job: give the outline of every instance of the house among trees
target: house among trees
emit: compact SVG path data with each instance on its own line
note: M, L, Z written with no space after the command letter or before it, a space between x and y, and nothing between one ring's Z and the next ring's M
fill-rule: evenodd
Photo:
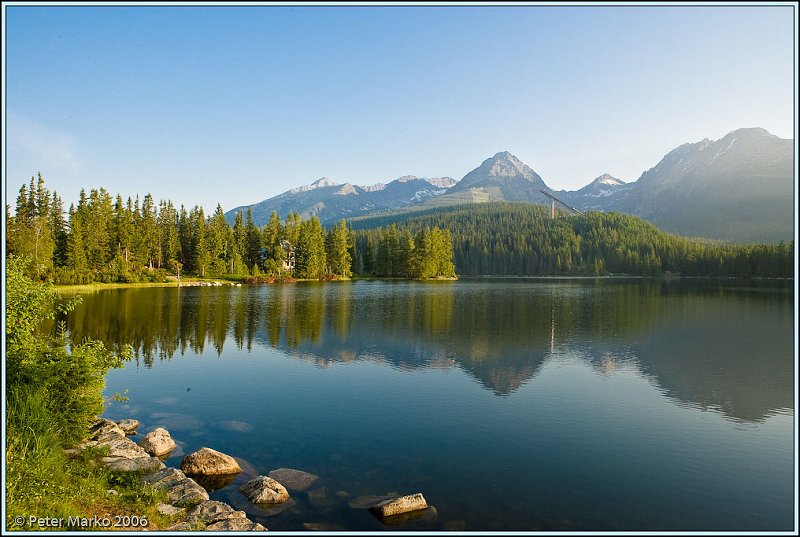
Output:
M286 272L293 273L295 268L295 252L293 247L289 241L285 239L280 240L280 245L283 250L285 254L282 264L282 269Z

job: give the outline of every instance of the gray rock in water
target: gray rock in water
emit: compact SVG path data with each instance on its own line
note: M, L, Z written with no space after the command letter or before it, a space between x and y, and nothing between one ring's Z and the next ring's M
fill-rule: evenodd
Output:
M421 520L430 522L434 522L438 517L438 512L434 506L428 506L427 508L398 514L384 517L382 517L376 514L381 523L388 526L398 526L406 523L412 520Z
M381 517L387 517L419 510L425 509L429 506L421 493L416 493L411 495L407 495L402 497L383 501L369 509Z
M181 469L188 475L213 475L236 474L241 472L241 468L234 458L230 456L204 446L203 448L184 457L181 463Z
M140 423L138 420L132 419L123 419L116 422L119 427L123 430L125 434L130 435L136 434L135 430L139 427Z
M157 457L146 456L132 459L118 459L108 463L106 467L112 471L127 472L150 471L158 470L166 466Z
M162 428L157 428L149 432L139 444L148 454L159 457L167 454L176 448L176 444L166 429Z
M267 476L259 476L254 479L246 483L239 488L239 491L253 503L260 504L270 504L283 503L289 499L289 494L285 487L277 481Z
M303 491L307 489L318 479L317 475L300 470L288 468L281 468L268 473L269 477L278 481L286 487L292 490Z

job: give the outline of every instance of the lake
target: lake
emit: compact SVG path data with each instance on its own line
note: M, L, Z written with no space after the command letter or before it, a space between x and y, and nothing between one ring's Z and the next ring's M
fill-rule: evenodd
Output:
M316 528L368 531L791 531L794 527L794 283L746 285L731 281L616 279L477 279L454 282L404 282L364 281L251 286L121 289L89 293L66 321L73 338L98 338L112 348L132 343L137 357L107 377L107 394L126 392L127 402L111 402L105 417L140 419L139 438L154 427L165 426L180 447L164 462L178 468L182 456L206 445L240 459L246 472L210 496L242 509L271 530L300 531ZM236 489L249 478L280 468L300 469L320 476L306 491L292 491L292 504L271 511L252 505ZM422 492L433 510L397 526L383 524L363 507L369 496Z

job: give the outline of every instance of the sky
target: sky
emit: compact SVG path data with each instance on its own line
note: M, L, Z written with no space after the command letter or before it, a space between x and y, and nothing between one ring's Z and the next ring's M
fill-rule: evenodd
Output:
M604 173L632 182L679 144L722 137L741 127L762 127L781 138L795 138L795 10L791 4L768 5L650 6L595 5L329 6L225 5L52 6L4 4L4 184L11 207L21 184L40 171L48 188L59 192L68 207L81 190L104 187L114 196L152 195L181 205L228 209L261 201L322 177L364 186L408 176L460 178L499 151L509 151L535 170L550 188L576 190Z

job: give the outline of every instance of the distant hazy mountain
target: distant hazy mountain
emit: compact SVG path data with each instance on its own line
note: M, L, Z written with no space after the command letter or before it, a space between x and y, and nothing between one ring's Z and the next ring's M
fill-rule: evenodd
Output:
M387 184L380 183L364 187L345 183L341 184L325 176L310 184L295 188L276 196L252 205L253 217L256 224L261 226L267 223L272 212L277 212L283 221L289 212L298 212L304 220L316 214L323 224L329 224L344 218L349 218L377 211L402 208L417 204L429 198L442 194L457 182L449 177L424 179L413 176L404 176ZM227 220L231 223L239 210L246 212L248 206L240 206L226 213Z
M682 235L707 237L742 242L774 242L792 239L794 222L793 208L794 188L793 141L779 138L760 128L747 128L734 131L716 141L707 140L681 145L666 155L656 166L643 173L637 181L619 189L605 198L605 203L598 203L598 198L570 199L580 208L595 208L630 213L641 217L668 231Z

